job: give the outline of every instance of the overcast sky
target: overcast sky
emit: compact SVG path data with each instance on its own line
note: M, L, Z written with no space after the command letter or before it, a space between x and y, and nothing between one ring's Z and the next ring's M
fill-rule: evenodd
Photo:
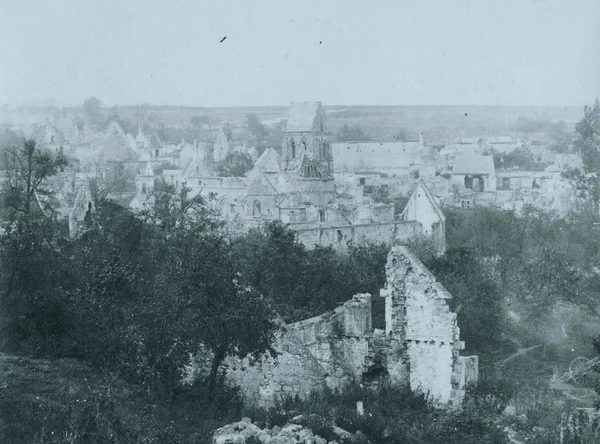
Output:
M2 0L0 15L0 103L52 98L60 105L81 103L87 96L96 96L106 105L140 103L207 106L286 105L291 101L321 101L328 105L576 105L591 104L600 93L600 0L322 0L318 1L256 0L223 1L149 0Z

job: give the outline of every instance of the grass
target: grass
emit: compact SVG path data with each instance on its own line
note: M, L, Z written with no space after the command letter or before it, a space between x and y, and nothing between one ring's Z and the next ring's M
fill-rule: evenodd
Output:
M158 430L149 417L145 417L143 395L119 379L101 375L80 362L68 359L50 361L0 353L0 442L17 443L123 442L148 442Z

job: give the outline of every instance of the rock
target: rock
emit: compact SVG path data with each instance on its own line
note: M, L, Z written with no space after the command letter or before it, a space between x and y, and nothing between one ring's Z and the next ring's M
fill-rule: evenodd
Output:
M355 441L359 444L370 444L370 442L366 436L359 430L354 433Z
M332 427L332 432L338 437L340 441L345 442L351 442L353 438L353 435L349 432L339 427L335 426Z
M229 424L216 430L213 434L213 444L243 444L252 436L257 436L263 430L250 422L241 420L240 422Z
M515 416L517 413L516 408L513 406L508 405L503 411L502 414L505 416Z
M303 425L306 423L306 419L304 415L298 415L294 417L293 417L289 422L293 424L298 424Z
M314 443L317 444L327 444L327 440L318 435L315 435L314 438Z
M248 440L253 440L252 442L264 444L327 444L327 440L318 435L314 435L313 431L301 425L289 422L281 428L276 426L269 429L261 429L253 423L248 418L244 418L240 422L229 424L216 430L213 435L213 444L245 444ZM337 426L337 434L339 438L334 444L345 442L351 442L353 435ZM291 420L302 421L305 417L296 417Z
M270 431L270 435L276 435L280 432L281 428L278 426L276 425L272 427Z

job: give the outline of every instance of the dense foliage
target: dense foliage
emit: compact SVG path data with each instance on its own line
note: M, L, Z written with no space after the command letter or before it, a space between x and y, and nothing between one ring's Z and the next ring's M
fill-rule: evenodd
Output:
M228 154L224 161L219 166L219 175L225 177L241 177L251 170L254 165L254 162L251 156L245 153L239 152L234 152L229 154Z

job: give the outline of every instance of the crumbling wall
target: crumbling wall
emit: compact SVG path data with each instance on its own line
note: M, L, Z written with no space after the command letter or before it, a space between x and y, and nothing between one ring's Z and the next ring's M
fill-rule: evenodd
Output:
M369 243L374 243L378 244L382 243L391 244L394 242L406 242L421 234L422 226L419 222L407 221L399 222L395 221L390 222L361 224L323 223L290 223L290 228L298 233L298 239L308 248L312 249L318 245L323 246L331 246L342 249L346 247L349 242L358 245Z
M446 301L452 297L424 265L405 247L393 247L388 256L386 267L387 283L381 293L386 299L386 333L403 343L410 385L412 390L421 390L427 393L436 401L442 403L459 404L462 397L461 389L464 385L464 371L460 377L458 362L460 350L464 348L464 343L460 341L456 315L450 311Z
M460 341L456 315L450 311L446 301L452 297L419 260L405 247L398 246L391 249L386 266L387 283L380 295L386 298L386 330L372 330L371 294L358 294L333 311L285 326L278 336L275 347L278 353L276 357L265 356L256 366L250 366L248 360L227 360L229 381L241 386L246 398L260 405L272 405L277 398L288 396L306 396L312 391L328 387L338 389L351 382L373 382L384 376L394 385L423 391L439 404L459 406L464 396L466 385L478 379L478 356L462 357L458 355L465 345Z
M352 381L359 381L365 370L365 363L369 350L369 343L368 338L372 330L371 319L371 294L358 294L334 311L289 325L288 327L312 354L322 366L327 374L326 383L331 389L337 389Z
M252 366L248 358L242 360L228 356L225 363L226 371L226 377L229 383L239 386L245 399L253 404L261 406L271 406L278 400L291 396L305 397L313 391L325 389L327 373L323 367L307 348L298 339L293 331L284 328L277 336L274 346L277 353L275 357L266 355Z

